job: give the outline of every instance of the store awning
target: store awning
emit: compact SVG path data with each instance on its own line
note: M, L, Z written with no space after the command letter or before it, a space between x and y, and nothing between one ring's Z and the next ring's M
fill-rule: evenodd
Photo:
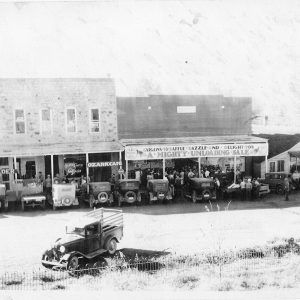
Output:
M264 156L268 155L268 141L269 140L253 136L245 135L232 135L228 136L219 136L197 137L168 138L150 139L122 139L121 142L125 147L125 160L140 160L163 159L185 158L200 157L222 157L245 156Z
M10 145L0 144L0 157L14 157L12 156L21 157L25 157L51 155L75 154L92 153L115 152L123 151L124 147L120 143L116 141L112 142L100 142L96 141L98 142L84 143L81 142L76 144L72 143L54 143L50 144L26 145Z

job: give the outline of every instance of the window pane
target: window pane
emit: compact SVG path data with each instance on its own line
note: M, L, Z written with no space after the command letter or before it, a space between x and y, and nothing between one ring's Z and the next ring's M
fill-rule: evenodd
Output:
M91 120L94 121L99 121L99 110L97 109L92 109L91 112Z
M18 121L24 121L24 110L17 109L16 111L15 109L15 120Z
M23 122L16 122L16 133L25 133L25 123Z
M99 126L99 122L92 122L91 125L91 131L94 132L99 132L100 130Z
M50 109L43 109L42 112L42 121L50 121Z
M76 132L75 117L75 109L67 109L67 132Z
M9 164L8 161L8 157L0 157L0 166L7 166Z

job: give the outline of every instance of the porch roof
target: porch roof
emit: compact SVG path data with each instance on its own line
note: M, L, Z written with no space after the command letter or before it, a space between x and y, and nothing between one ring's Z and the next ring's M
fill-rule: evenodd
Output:
M120 143L116 141L95 141L93 142L85 143L81 142L75 143L48 143L33 145L26 145L2 144L0 146L0 157L25 157L51 155L76 154L91 153L116 152L123 151L124 147Z

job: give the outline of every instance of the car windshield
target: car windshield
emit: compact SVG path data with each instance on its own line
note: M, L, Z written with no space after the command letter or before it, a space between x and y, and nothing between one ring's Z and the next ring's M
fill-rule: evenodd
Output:
M66 233L69 234L77 234L83 236L85 235L85 229L83 228L81 228L73 226L67 226L66 229Z

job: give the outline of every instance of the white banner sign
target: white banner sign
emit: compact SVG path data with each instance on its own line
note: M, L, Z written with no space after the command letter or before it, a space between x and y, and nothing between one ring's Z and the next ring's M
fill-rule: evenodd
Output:
M263 156L268 155L268 143L254 143L250 144L227 144L205 145L159 145L125 146L125 160L142 160L165 159L187 158L200 157L223 157L246 156Z

